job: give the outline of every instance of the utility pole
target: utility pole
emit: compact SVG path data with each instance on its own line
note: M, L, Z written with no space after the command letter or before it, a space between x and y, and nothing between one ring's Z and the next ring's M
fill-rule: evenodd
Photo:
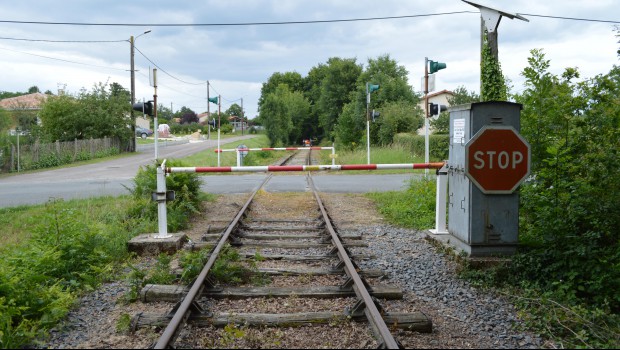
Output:
M221 110L221 95L218 95L218 142L217 146L218 150L218 167L220 167L220 153L221 155L220 148L220 136Z
M135 80L134 57L134 37L130 36L130 62L131 92L131 101L132 107L135 103ZM131 115L131 130L132 136L130 139L130 152L135 152L136 148L135 131L135 124L136 118L132 108Z
M425 85L424 90L425 112L424 116L425 124L425 163L429 163L429 126L430 128L429 119L429 113L428 94L429 90L428 85L428 57L425 57L425 72L424 77ZM428 177L428 169L425 169L425 176Z
M155 160L159 159L158 158L158 126L157 105L157 76L156 78L157 69L153 69L153 76L154 98L153 106L154 120L154 129L155 127L154 136L155 134L154 139L155 143L154 147L155 151Z
M135 40L139 37L143 35L147 34L151 32L151 30L148 30L134 38L134 36L130 36L129 43L130 41L130 58L131 96L131 101L132 107L135 103L135 68L134 64L135 48ZM132 109L131 114L131 129L132 135L130 145L130 151L135 153L136 149L135 131L136 123L136 118Z
M210 109L209 90L209 82L207 79L207 101L208 109L207 107L208 120L207 118L208 126L208 138L210 141L210 131L211 127L210 122L209 124L211 118Z

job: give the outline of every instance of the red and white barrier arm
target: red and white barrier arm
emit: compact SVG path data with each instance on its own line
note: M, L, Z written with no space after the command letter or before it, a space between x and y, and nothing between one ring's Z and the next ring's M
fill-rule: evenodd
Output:
M166 173L177 173L181 172L188 173L208 173L231 172L282 172L287 171L291 172L298 171L336 171L359 170L377 170L400 169L440 169L444 164L442 161L435 163L423 163L401 164L362 164L340 165L300 165L278 166L250 166L228 167L170 167L166 168Z
M332 150L335 148L331 147L289 147L285 148L257 148L235 149L215 149L214 151L215 153L245 151L283 151L306 150Z

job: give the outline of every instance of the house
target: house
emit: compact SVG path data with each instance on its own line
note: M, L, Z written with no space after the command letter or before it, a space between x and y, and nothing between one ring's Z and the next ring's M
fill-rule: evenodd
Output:
M199 123L204 125L205 123L206 125L209 120L209 118L210 114L206 112L203 113L199 114L198 115Z
M454 96L453 92L444 89L444 90L438 92L432 93L428 95L428 103L432 103L442 105L449 107L448 99ZM425 112L425 101L423 97L419 104L420 108ZM418 130L418 135L425 135L425 126L421 126L423 127ZM431 118L436 120L438 117L438 115L434 116L431 116ZM428 130L431 132L432 134L432 130Z
M7 98L0 100L0 109L4 109L10 113L16 122L19 115L24 115L26 114L33 117L33 123L36 119L36 124L40 124L40 120L38 114L41 109L43 104L50 96L42 93L34 93L15 97ZM15 134L15 130L10 130L10 134Z
M248 129L248 125L247 120L243 120L243 118L242 117L234 116L230 116L228 119L233 128L233 131L238 130L246 130Z
M47 99L50 96L42 93L34 93L0 100L0 108L10 111L19 110L40 110L42 105Z

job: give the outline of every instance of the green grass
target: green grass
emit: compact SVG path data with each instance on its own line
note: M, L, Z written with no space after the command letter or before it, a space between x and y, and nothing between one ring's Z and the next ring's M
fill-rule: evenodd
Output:
M115 277L114 271L129 257L126 246L127 241L151 223L143 219L126 215L133 200L129 196L107 197L66 201L56 200L40 205L0 209L0 224L4 225L0 239L0 344L0 348L14 348L27 347L36 339L42 337L66 315L81 292L94 288L103 281Z
M401 146L395 145L385 147L370 147L370 164L401 164L424 163L424 159L416 156ZM336 164L368 164L368 153L366 149L358 149L350 151L339 150L336 144ZM367 174L371 172L376 172L384 174L417 173L424 173L424 170L393 169L395 170L361 171L347 171L338 173L355 174ZM321 164L331 164L330 152L326 151L321 151ZM435 170L429 170L433 175Z
M287 151L250 151L244 159L244 166L263 165L269 165L273 163L291 152ZM218 155L214 149L210 149L179 159L184 163L193 166L209 166L213 167L218 165ZM220 149L232 149L242 144L250 148L264 148L269 147L269 141L266 135L258 135L254 138L226 143L221 143ZM224 167L237 165L236 152L222 152L220 155L220 166Z

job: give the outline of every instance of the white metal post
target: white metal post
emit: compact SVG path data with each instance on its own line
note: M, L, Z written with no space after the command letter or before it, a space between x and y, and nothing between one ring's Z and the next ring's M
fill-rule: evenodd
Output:
M448 183L447 168L445 164L442 168L437 171L436 196L436 208L435 229L430 231L435 234L447 234L449 233L446 228L447 196L447 181Z
M164 169L166 161L165 159L157 169L157 187L156 198L158 205L158 218L159 234L154 238L168 238L172 236L168 234L167 227L167 218L166 195L166 182Z
M237 166L240 167L241 165L241 153L238 148L236 151L237 159Z
M335 145L336 144L332 143L332 165L335 165L335 156L336 158L335 149Z
M218 155L218 168L220 165L220 156L221 152L218 150L222 149L220 147L220 130L218 127L218 139L217 143Z
M367 164L370 164L370 133L369 120L367 120Z

